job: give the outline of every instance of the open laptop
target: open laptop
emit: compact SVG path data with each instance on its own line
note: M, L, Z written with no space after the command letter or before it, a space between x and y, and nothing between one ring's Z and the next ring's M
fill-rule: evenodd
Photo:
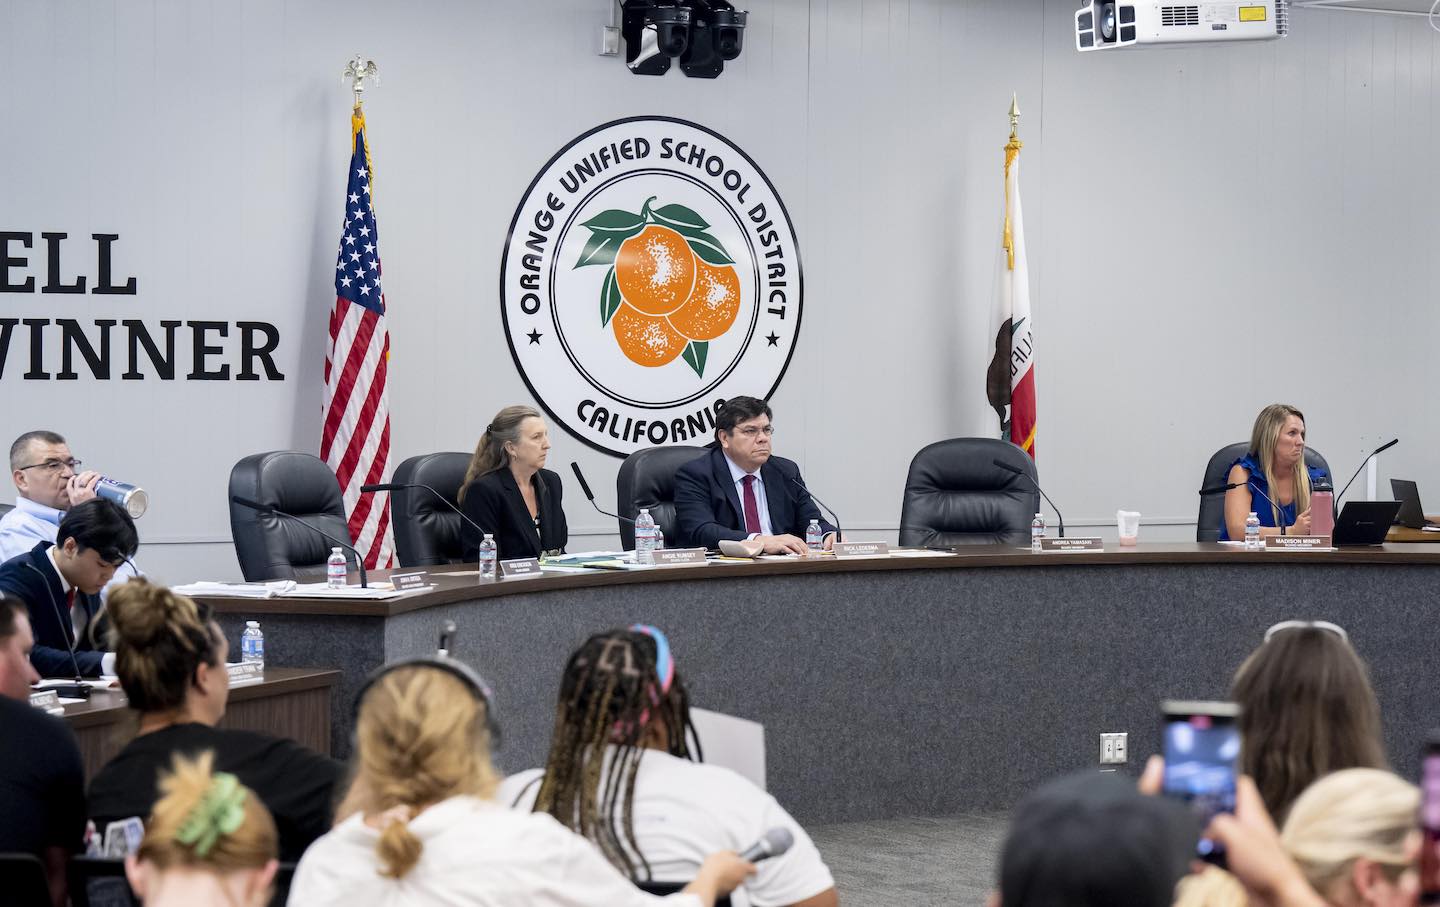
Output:
M1332 544L1336 546L1359 546L1383 544L1387 533L1395 519L1401 505L1400 501L1353 501L1345 503L1335 522L1332 534Z
M1421 529L1427 526L1435 526L1436 524L1425 519L1424 512L1419 498L1417 482L1408 480L1390 479L1393 496L1402 503L1396 518L1396 523L1414 529Z

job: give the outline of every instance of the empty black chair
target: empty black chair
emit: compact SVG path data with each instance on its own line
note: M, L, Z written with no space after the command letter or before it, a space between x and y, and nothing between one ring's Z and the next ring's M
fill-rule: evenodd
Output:
M1249 442L1238 442L1222 447L1210 459L1205 469L1201 489L1215 487L1227 483L1230 466L1248 452ZM1220 527L1224 517L1223 492L1201 497L1197 519L1196 542L1215 542L1219 540ZM1334 477L1325 458L1312 448L1306 447L1304 456L1307 467L1323 470L1333 481ZM1255 495L1256 502L1263 503L1262 499Z
M912 460L907 477L902 506L899 544L908 547L978 544L1029 545L1030 525L1040 503L1033 482L1037 476L1033 460L1019 447L1007 441L987 438L958 438L933 443L921 449ZM993 463L998 459L1019 469L1030 481Z
M293 515L341 540L351 541L339 482L329 467L318 457L298 451L274 451L246 456L233 467L229 481L229 497L239 496ZM245 581L254 582L278 579L317 581L323 579L332 543L316 532L276 514L262 514L230 501L230 520L235 548ZM351 553L345 552L352 571L357 567Z
M19 907L53 907L48 884L48 879L44 864L37 856L27 853L0 853L0 892L4 892L4 902Z
M398 489L391 494L391 513L397 554L401 567L413 567L462 563L461 516L425 489ZM460 452L441 452L412 457L402 462L394 472L392 482L399 484L421 484L430 486L452 504L458 505L457 497L472 455Z
M636 881L636 886L645 892L663 897L682 891L687 883L671 883L647 881ZM714 907L731 907L732 903L730 897L726 895L717 899Z
M617 475L617 505L619 514L632 521L642 507L647 508L664 535L668 545L678 539L674 502L674 476L680 467L706 453L705 448L683 445L649 448L634 452L623 462ZM621 519L618 523L623 548L629 550L635 547L633 524Z

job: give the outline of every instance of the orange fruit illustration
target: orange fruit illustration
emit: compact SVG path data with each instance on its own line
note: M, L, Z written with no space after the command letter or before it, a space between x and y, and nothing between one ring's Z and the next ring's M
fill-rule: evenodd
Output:
M690 297L695 282L696 258L684 237L672 229L656 224L649 224L638 234L623 241L618 249L615 260L615 272L618 289L625 300L642 314L662 316L675 311Z
M664 317L647 315L626 304L622 303L613 316L611 322L616 339L622 351L632 362L647 367L658 367L673 361L683 350L687 343L686 339L671 328Z
M713 266L697 258L696 263L697 270L694 289L685 304L668 316L670 326L691 341L710 341L724 334L735 321L740 305L740 282L732 266Z

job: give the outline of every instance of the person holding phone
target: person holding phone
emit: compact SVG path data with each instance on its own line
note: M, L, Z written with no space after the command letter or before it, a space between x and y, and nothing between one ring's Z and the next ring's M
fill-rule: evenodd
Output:
M1224 514L1219 537L1221 541L1243 539L1248 514L1255 511L1260 521L1262 535L1307 534L1311 531L1310 500L1312 483L1325 475L1324 470L1306 468L1304 457L1306 427L1303 413L1293 406L1276 403L1263 408L1254 421L1248 452L1231 465L1226 482L1236 486L1227 491L1224 498Z

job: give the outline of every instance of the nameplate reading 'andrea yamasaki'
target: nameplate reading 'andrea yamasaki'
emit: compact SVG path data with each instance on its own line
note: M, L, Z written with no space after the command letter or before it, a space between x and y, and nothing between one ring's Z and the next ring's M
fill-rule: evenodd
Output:
M429 585L426 571L419 571L410 573L392 574L391 581L393 588L397 591L403 592L427 589Z
M886 556L889 554L889 547L887 542L836 542L833 546L833 554L837 557Z
M542 574L541 568L537 558L521 558L500 561L500 573L503 578L508 579L537 576Z
M681 549L657 549L652 552L652 563L657 566L672 566L704 564L706 560L704 548L683 548Z
M1098 551L1103 550L1103 543L1101 537L1074 537L1072 538L1047 538L1041 539L1041 552Z
M1332 537L1327 535L1314 535L1304 536L1299 535L1295 536L1269 536L1265 538L1265 550L1333 550Z

